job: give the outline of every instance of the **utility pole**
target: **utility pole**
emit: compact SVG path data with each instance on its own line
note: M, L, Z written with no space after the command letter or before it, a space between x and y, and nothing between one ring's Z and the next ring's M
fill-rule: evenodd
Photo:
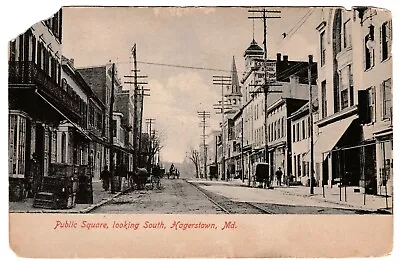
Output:
M310 194L314 194L314 188L313 184L314 178L314 155L313 128L313 104L312 85L312 81L311 77L312 75L313 55L309 55L308 74L309 94L309 120L310 140L310 190Z
M150 96L150 94L144 94L145 90L148 91L150 90L148 89L144 89L142 85L141 89L140 102L140 116L139 133L139 143L138 148L139 156L141 155L142 151L142 135L143 117L144 99L145 96ZM141 160L139 157L139 165L141 165L141 164L140 160Z
M267 83L271 80L267 74L267 19L280 18L280 16L273 16L267 17L266 14L269 13L281 13L281 11L273 10L266 10L265 8L261 10L248 10L248 12L253 13L262 13L262 16L251 16L247 18L252 19L263 19L263 33L264 41L263 39L264 59L263 67L264 69L264 80L263 91L265 100L264 105L264 129L265 147L264 158L266 162L270 164L268 156L269 156L268 151L268 100L269 86L271 86ZM267 179L267 185L269 188L270 181L271 180ZM268 170L271 171L271 166ZM276 72L275 75L276 78ZM276 70L276 65L275 68ZM260 92L255 92L258 93ZM270 175L269 176L270 179Z
M147 78L147 76L138 76L137 74L140 70L137 69L137 67L136 42L131 49L133 60L133 70L134 74L133 76L129 75L124 77L131 78L135 79L134 80L133 82L129 81L123 82L126 84L134 84L134 95L133 93L134 101L134 109L133 132L133 169L135 170L139 165L139 158L140 152L138 148L140 141L141 134L139 134L141 128L138 128L142 125L140 123L139 125L138 100L138 92L139 90L138 85L140 84L144 85L149 83L145 82L138 82L138 78ZM145 89L146 91L149 89Z
M209 118L210 118L210 113L204 110L200 112L196 112L198 113L198 117L201 118L200 125L201 128L202 126L202 131L203 149L203 155L204 161L203 159L204 165L203 169L205 178L207 179L207 155L206 134L206 127L210 127L209 126L206 119Z
M153 139L152 139L153 134L152 125L153 124L155 123L155 119L151 118L147 118L149 119L146 119L146 123L149 128L149 144L150 148L149 146L150 151L152 151L153 143ZM150 165L152 162L153 156L150 160ZM154 134L155 136L155 133Z
M221 133L222 151L221 170L222 168L221 178L225 178L226 182L228 179L225 175L225 151L224 153L225 143L224 127L225 117L225 102L224 89L227 85L231 85L231 76L225 76L222 75L218 76L213 76L213 85L221 85L221 101L220 105L213 105L219 107L220 107L221 111L222 118L221 129Z
M110 147L109 151L110 155L110 164L111 184L111 192L115 194L114 179L114 163L113 142L113 133L114 129L113 116L114 94L114 89L115 89L114 85L115 75L115 63L112 63L112 73L111 94L110 100L109 119L109 141Z

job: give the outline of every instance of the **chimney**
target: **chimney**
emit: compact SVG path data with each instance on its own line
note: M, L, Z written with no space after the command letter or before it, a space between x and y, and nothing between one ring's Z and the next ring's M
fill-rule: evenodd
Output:
M283 61L286 62L288 61L288 55L284 55L283 57Z
M74 67L74 59L72 58L68 60L70 61L69 62L72 67Z
M277 53L277 62L281 62L281 53Z

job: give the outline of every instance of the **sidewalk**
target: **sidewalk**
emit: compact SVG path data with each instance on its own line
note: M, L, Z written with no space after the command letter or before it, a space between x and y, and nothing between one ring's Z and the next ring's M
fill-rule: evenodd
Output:
M384 213L393 213L392 208L392 197L387 197L387 207L386 204L386 199L384 196L380 196L367 194L365 197L365 206L364 203L364 194L359 192L354 192L354 189L359 189L359 187L346 187L346 197L345 194L345 189L341 188L341 201L340 198L340 188L336 186L332 187L325 186L324 190L325 192L325 197L323 196L322 187L314 187L314 194L310 195L310 188L305 186L292 186L288 187L284 185L280 186L275 186L274 184L273 189L269 189L253 188L268 191L273 191L282 193L284 195L301 198L304 202L309 198L315 201L324 202L349 208L375 212L378 211ZM188 181L199 183L208 183L214 185L220 185L222 186L227 185L244 187L248 187L248 182L246 179L243 183L241 179L234 179L229 181L213 180L213 181L202 179L193 179Z
M110 191L104 191L102 187L102 182L99 180L93 180L92 184L93 188L93 204L76 204L74 208L68 209L51 209L37 208L33 207L33 198L28 198L24 201L16 202L9 202L9 212L14 213L75 213L88 213L93 210L100 206L101 206L129 190L130 189L123 189L123 191L112 194Z
M325 197L323 196L322 187L314 187L314 193L312 196L310 193L310 188L303 186L293 186L289 187L283 186L281 187L275 187L274 190L282 192L286 194L312 198L318 200L331 203L338 204L354 208L371 211L379 211L392 213L392 197L387 197L387 206L386 203L386 199L384 196L372 195L368 194L364 196L364 194L359 192L353 191L360 188L358 187L346 187L346 193L344 188L340 189L339 187L335 186L331 188L327 186L324 189L325 193ZM365 206L364 203L364 197L365 199Z

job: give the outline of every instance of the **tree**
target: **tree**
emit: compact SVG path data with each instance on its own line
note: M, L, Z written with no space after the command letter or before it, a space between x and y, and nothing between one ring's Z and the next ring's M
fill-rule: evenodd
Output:
M152 162L156 154L160 152L163 147L162 143L163 139L162 133L158 132L159 133L155 132L150 135L148 133L142 134L142 139L141 148L143 161L145 165L148 169L151 168Z
M200 152L197 150L192 148L189 153L188 156L189 159L191 160L195 167L196 174L196 178L199 178L200 159Z

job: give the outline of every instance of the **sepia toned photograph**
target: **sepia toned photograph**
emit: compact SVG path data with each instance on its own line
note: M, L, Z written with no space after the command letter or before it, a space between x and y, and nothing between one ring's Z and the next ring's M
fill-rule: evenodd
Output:
M273 215L322 215L312 218L322 224L337 215L352 215L351 222L366 222L367 216L383 219L381 235L392 235L393 183L392 14L384 8L358 6L347 10L342 7L124 7L66 6L26 29L9 42L8 65L8 164L10 240L20 235L15 225L22 220L43 218L48 223L46 235L82 229L96 237L108 229L134 231L187 231L242 231L251 226L251 220L281 220ZM279 257L291 255L289 251L275 254L260 249L240 255L256 257ZM392 245L390 236L377 250L378 255L389 253ZM239 219L220 219L222 215L248 215L245 228ZM165 219L147 220L147 216L163 215ZM282 221L292 225L293 218L283 217ZM213 251L208 256L219 256L217 245ZM216 214L218 220L205 219ZM104 222L93 214L105 216Z

